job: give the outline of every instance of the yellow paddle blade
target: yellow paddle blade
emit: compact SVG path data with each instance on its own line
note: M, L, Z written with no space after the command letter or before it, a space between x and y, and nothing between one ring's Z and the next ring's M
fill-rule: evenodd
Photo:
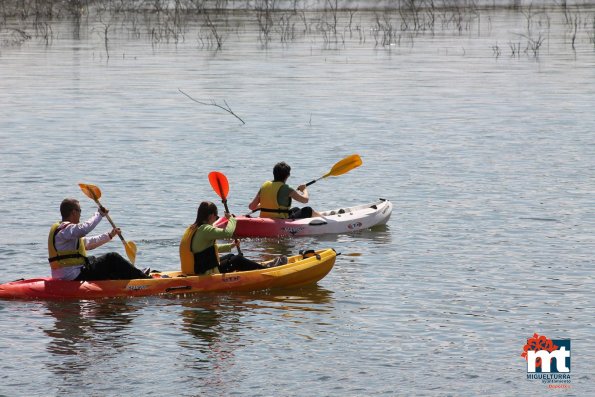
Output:
M101 190L96 186L92 184L89 184L79 183L79 186L84 194L88 197L95 201L99 200L101 196Z
M343 159L335 164L329 172L321 178L325 178L328 176L336 176L341 175L350 171L355 168L359 167L363 162L358 154L354 154Z
M134 265L136 258L137 251L137 247L135 243L131 241L129 241L125 243L125 250L128 257L131 263Z

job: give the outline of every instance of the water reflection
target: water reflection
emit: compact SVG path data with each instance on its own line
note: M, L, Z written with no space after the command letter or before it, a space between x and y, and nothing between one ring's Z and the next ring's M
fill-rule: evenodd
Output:
M232 395L238 383L230 382L230 375L242 371L246 364L246 354L255 346L263 344L268 345L267 338L278 339L277 332L270 333L277 323L284 329L290 324L309 322L302 318L316 316L316 312L330 311L333 304L332 291L316 286L308 288L242 293L198 295L174 298L173 307L180 310L181 328L190 338L178 338L177 343L183 350L178 361L183 368L180 383L193 387L200 385L201 390L213 390L219 395ZM259 357L251 357L252 365L258 368L263 367Z
M333 292L315 284L313 285L297 289L272 290L268 293L260 292L256 292L251 296L259 301L258 304L261 307L273 307L277 309L296 311L323 311L328 310L333 301ZM265 305L266 301L270 304Z
M199 341L198 350L206 355L220 349L213 349L213 346L220 342L219 340L222 322L230 324L236 323L238 314L234 311L230 311L226 310L225 305L219 301L216 297L209 296L205 298L204 297L181 301L183 309L181 313L183 319L182 323L183 329L189 333Z
M296 238L248 238L243 240L243 245L246 252L251 252L250 257L256 260L266 260L271 259L279 255L296 255L301 251L312 249L323 249L332 248L339 253L350 256L358 256L367 251L377 246L384 246L392 242L392 235L390 231L390 227L386 225L380 225L370 229L362 230L355 233L336 235L307 236Z
M182 341L179 344L188 350L189 357L183 360L185 366L192 370L189 374L190 378L197 376L203 378L202 384L207 387L212 387L222 391L226 383L223 374L235 364L235 351L242 343L239 333L240 310L236 310L233 297L208 295L194 298L184 298L181 302L182 329L193 337L193 344Z
M48 315L54 318L55 322L52 328L44 330L45 334L51 338L47 346L47 350L51 355L72 356L72 359L57 360L49 365L51 371L64 377L65 384L72 380L75 384L80 377L98 357L96 352L101 352L102 359L117 356L130 341L125 336L131 333L130 330L137 308L126 301L127 300L116 300L49 302L45 303Z
M329 311L333 305L332 291L315 285L297 289L284 289L249 293L221 295L208 295L185 299L181 300L182 310L182 328L196 339L197 344L193 344L188 347L201 353L198 363L206 362L217 367L221 362L226 361L233 356L234 346L242 345L242 335L250 335L249 323L242 320L244 315L272 316L279 317L279 311L283 311L280 317L284 317L290 312L300 312Z
M300 245L298 240L283 238L284 239L264 238L248 238L243 240L245 247L251 251L253 259L259 261L270 260L280 255L284 255L288 256L297 254L300 248L298 248Z
M221 348L223 345L239 341L238 335L244 326L241 320L242 316L247 313L252 314L256 312L265 315L278 315L278 310L299 312L326 311L332 309L333 297L333 292L317 285L293 289L283 289L245 293L236 293L224 295L206 295L193 298L187 298L180 301L183 308L181 313L183 328L200 342L198 346L193 346L207 356L214 352L229 351Z

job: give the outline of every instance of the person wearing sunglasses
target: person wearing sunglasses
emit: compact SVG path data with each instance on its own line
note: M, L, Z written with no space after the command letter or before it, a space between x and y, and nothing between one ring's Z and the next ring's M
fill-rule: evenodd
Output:
M116 279L137 279L152 278L148 275L149 270L144 271L139 269L116 252L112 252L98 256L88 256L87 251L97 248L112 240L114 236L121 233L119 228L114 228L108 232L93 236L88 236L108 213L107 209L102 206L87 220L81 223L81 208L78 200L71 198L66 198L61 202L60 209L62 220L53 224L48 237L48 252L52 278L63 280L90 281Z

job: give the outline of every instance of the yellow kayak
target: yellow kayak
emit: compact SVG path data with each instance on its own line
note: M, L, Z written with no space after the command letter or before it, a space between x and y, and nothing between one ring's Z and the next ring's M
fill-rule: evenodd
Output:
M318 250L314 255L307 257L300 255L288 257L288 263L284 265L257 270L198 276L189 276L177 271L152 273L152 279L89 281L90 282L56 280L49 278L39 278L9 282L0 285L0 299L93 299L109 297L136 296L145 296L165 294L183 294L228 291L249 291L269 289L298 287L315 283L327 275L334 265L337 253L332 249Z

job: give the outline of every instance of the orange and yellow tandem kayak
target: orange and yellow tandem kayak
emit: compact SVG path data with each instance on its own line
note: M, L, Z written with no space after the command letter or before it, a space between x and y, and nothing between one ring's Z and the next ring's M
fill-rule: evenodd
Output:
M166 294L182 294L227 291L249 291L282 288L293 288L315 283L327 275L334 265L337 254L333 249L317 250L314 255L306 257L299 255L289 257L286 265L257 270L198 276L188 276L178 271L152 273L153 278L148 279L91 281L67 281L48 278L37 278L10 282L0 285L0 299L93 299L109 297L144 296Z

